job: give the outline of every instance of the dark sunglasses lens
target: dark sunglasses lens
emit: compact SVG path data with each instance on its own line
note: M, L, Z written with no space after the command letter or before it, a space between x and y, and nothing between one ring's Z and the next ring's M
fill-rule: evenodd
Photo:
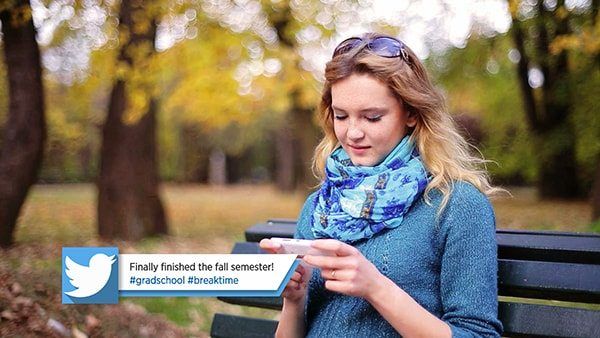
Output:
M387 57L396 57L401 56L402 43L397 40L389 38L383 37L379 37L381 38L377 38L370 42L368 46L371 51L380 56Z
M359 38L351 38L341 42L336 48L334 51L333 55L334 57L338 55L343 54L351 50L363 41Z

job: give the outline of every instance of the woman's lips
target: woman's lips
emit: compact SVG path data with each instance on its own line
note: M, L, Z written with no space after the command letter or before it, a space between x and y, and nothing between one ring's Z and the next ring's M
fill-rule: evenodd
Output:
M352 152L358 155L361 155L365 153L370 147L371 146L365 146L351 145L349 144L348 146Z

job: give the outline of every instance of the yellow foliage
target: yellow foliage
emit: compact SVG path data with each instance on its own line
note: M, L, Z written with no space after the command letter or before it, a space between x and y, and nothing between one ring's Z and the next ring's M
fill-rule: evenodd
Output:
M231 123L247 124L256 118L258 112L251 111L251 98L247 96L242 96L238 94L239 83L233 77L238 63L242 60L234 53L230 53L232 46L239 46L242 42L241 36L230 33L218 28L208 26L198 35L202 35L196 40L187 40L175 46L163 53L163 62L168 65L163 67L164 75L172 80L172 87L165 97L163 104L163 110L170 114L175 118L186 123L196 123L208 130L218 130L226 128Z
M127 105L122 119L123 123L128 124L135 124L147 111L149 106L150 96L143 89L139 87L137 83L132 83L132 81L127 81L129 82L125 82L126 94L127 100L126 98Z
M116 78L124 80L125 84L126 105L122 120L124 124L135 124L148 111L150 100L154 97L158 95L158 75L160 71L160 61L158 56L154 51L153 42L145 40L128 46L125 52L126 57L130 60L131 64L123 60L118 63L116 71Z
M4 0L0 2L0 12L3 11L12 9L16 4L16 0Z
M520 0L509 0L509 11L511 15L512 18L516 18L518 12L519 6L521 2Z
M557 37L550 45L550 50L551 54L556 55L565 50L579 51L589 55L596 55L600 50L600 24L596 24L596 26L590 27L584 27L579 34L570 34Z
M22 5L11 8L11 19L10 24L14 27L18 27L24 25L32 19L32 12L31 7L27 4Z
M148 15L144 10L136 10L132 12L133 28L133 33L141 35L145 34L150 31L151 27L151 19Z
M572 34L569 35L565 35L557 37L550 45L550 50L551 54L556 55L560 53L564 50L575 49L580 49L580 41L578 37Z
M555 13L556 17L561 20L565 20L569 15L569 11L564 7L566 6L560 6L556 9Z
M118 80L126 80L129 73L131 68L127 62L123 61L118 61L115 70L115 78Z
M120 26L119 28L119 32L118 36L119 42L120 45L124 45L128 43L130 38L130 33L128 29L126 27Z
M47 121L48 127L49 143L53 144L59 142L67 145L72 144L70 145L81 143L85 139L85 134L78 123L69 121L67 117L68 112L57 106L51 106L47 111Z

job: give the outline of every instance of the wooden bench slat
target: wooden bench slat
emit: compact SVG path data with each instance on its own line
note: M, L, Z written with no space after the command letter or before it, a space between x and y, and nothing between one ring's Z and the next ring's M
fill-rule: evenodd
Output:
M573 302L600 304L600 242L600 235L543 231L511 230L496 230L498 246L499 266L498 283L500 296L561 300ZM600 337L600 311L549 305L527 304L527 299L520 303L519 299L499 302L499 318L504 324L506 336L550 337ZM234 246L233 253L257 254L263 252L257 245L262 238L277 237L292 237L296 227L295 219L272 219L265 223L257 224L246 230L246 243L238 243ZM244 329L247 327L258 328L264 320L216 314L213 325L214 337L256 337L252 334L267 333L270 337L275 331L277 322L271 321L268 327L254 331ZM273 309L280 309L282 305L282 297L219 298L227 303ZM218 335L219 331L225 325L230 331L230 335Z
M600 312L582 309L558 307L542 305L503 302L499 302L499 316L504 325L504 336L551 337L600 337ZM211 332L211 337L272 337L277 327L277 321L220 314L216 313L214 317Z
M231 252L233 254L265 254L268 252L263 251L256 242L236 242Z
M600 235L587 233L569 233L549 231L504 230L497 230L498 254L500 258L527 260L531 260L578 263L587 264L600 264Z
M553 299L575 302L594 303L600 304L600 265L529 261L499 259L499 274L498 283L500 295L530 298Z
M263 308L281 310L283 302L282 297L217 297L218 299L227 303L238 305L249 306ZM252 242L239 242L234 245L232 252L234 254L255 254L266 253L259 248L258 243Z
M284 223L296 225L297 224L297 220L296 219L288 218L272 218L267 220L267 223Z
M239 338L246 337L259 338L274 337L278 322L273 320L245 317L216 313L213 318L213 321L211 327L211 337L216 338Z
M547 337L600 337L600 311L595 311L582 309L519 303L499 302L499 317L504 326L504 336Z
M227 303L237 305L255 307L268 309L281 310L283 305L283 297L216 297L220 300Z
M560 262L568 262L586 264L600 264L600 235L585 233L569 233L549 231L530 231L497 229L498 254L499 258L512 259ZM296 226L295 220L285 219L275 219L267 222L256 224L245 231L246 240L250 242L259 242L262 238L279 237L291 238L294 234Z
M600 279L600 266L581 264L572 264L549 262L527 261L499 259L499 277L498 282L500 295L529 298L549 299L600 304L600 283L596 282ZM281 298L268 298L262 297L238 298L224 297L219 299L232 304L277 309L281 308ZM239 254L253 254L264 253L255 242L239 242L234 245L232 253Z
M270 220L265 223L260 223L253 226L249 228L245 231L245 237L246 241L251 242L258 242L264 238L278 237L285 238L292 238L294 234L296 228L296 224L295 220L288 221L288 220L282 222L281 220Z

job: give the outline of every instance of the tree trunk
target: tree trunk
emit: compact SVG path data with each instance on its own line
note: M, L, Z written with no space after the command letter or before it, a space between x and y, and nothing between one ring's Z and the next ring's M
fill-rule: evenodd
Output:
M559 36L564 36L570 34L566 18L551 20L542 3L538 3L537 31L539 36L535 37L524 28L518 19L513 17L512 38L521 56L517 66L517 72L528 126L536 141L535 146L538 157L538 177L537 184L540 197L545 198L568 198L581 197L582 191L580 187L575 152L576 137L569 117L573 108L573 96L569 91L569 74L567 52L563 51L557 55L550 55L549 42ZM534 94L534 90L529 84L529 69L533 64L538 64L544 76L544 82L542 87L537 89L538 93ZM535 44L537 54L528 55L526 46L528 41ZM549 24L555 25L553 30L546 29Z
M592 189L591 193L592 215L592 222L600 221L600 160L596 167L596 172Z
M178 167L181 174L178 175L180 182L199 182L204 183L208 182L208 161L210 149L207 147L205 139L209 137L202 133L198 127L192 124L182 123L179 127L179 163Z
M556 120L551 122L541 130L534 133L536 140L536 152L538 155L538 191L541 198L575 198L582 197L582 189L580 189L575 150L575 135L571 122L567 119L569 107L559 105L552 107L547 106L546 111L550 112L554 109L560 109L563 115Z
M291 100L291 107L283 128L278 131L276 137L277 141L276 148L276 181L278 189L290 191L296 188L297 183L301 183L304 187L312 186L314 181L310 169L313 150L317 143L314 137L317 133L312 121L312 110L302 107L300 99L301 84L290 90ZM298 47L296 41L289 32L290 27L297 23L294 18L288 1L266 8L267 16L272 26L276 32L283 49L294 50ZM291 60L297 69L301 69L298 54L294 51L295 59ZM284 66L283 79L293 76L285 71Z
M294 189L295 185L294 158L294 142L291 130L289 127L288 123L284 123L282 127L276 131L276 184L279 190L290 191Z
M226 155L221 149L217 148L213 148L210 153L209 160L208 183L212 185L222 186L227 184L227 166Z
M0 246L7 247L13 243L13 235L20 210L24 202L30 187L36 181L43 157L44 143L46 136L46 128L44 114L44 99L39 50L35 37L35 31L31 15L31 9L27 0L18 0L13 7L0 12L0 19L2 23L3 41L3 46L8 77L9 93L9 115L5 126L0 155Z
M302 189L309 190L318 183L311 170L314 150L318 143L319 137L319 131L312 122L313 114L313 110L301 107L297 92L293 92L293 114L294 121L293 125L296 143L297 154L295 155L297 185Z
M81 148L78 154L79 164L79 177L84 181L88 183L93 176L92 172L92 154L93 156L92 144L87 140L83 148Z
M124 119L129 100L126 89L128 78L116 79L111 95L107 118L103 127L100 170L98 182L98 227L100 236L106 239L120 238L130 240L137 240L147 236L167 233L167 223L158 188L159 183L156 144L156 103L154 99L150 99L147 112L134 123L125 123ZM152 47L148 54L154 53L154 42L156 31L156 21L151 19L150 30L141 34L138 30L130 35L130 39L122 44L119 58L119 62L125 62L135 71L136 61L130 57L128 51L149 43ZM121 4L120 29L133 32L134 21L144 17L142 2L123 0ZM151 55L146 55L141 57L150 59Z

